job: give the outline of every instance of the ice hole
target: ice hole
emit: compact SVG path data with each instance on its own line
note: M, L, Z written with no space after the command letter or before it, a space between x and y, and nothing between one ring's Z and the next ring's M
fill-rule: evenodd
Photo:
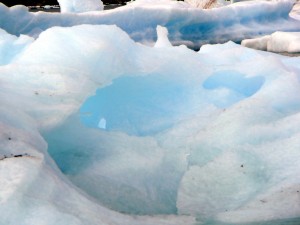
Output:
M235 71L222 71L216 73L208 78L203 84L203 88L209 89L226 88L243 95L243 96L248 97L252 96L254 94L260 89L264 82L264 77L260 76L252 77L245 77L245 75L237 72Z
M76 185L108 208L121 212L131 214L144 214L148 215L161 214L176 214L177 210L176 205L177 191L186 163L182 159L180 150L168 156L165 151L153 137L164 131L193 113L190 100L193 96L197 96L190 83L184 83L180 80L173 78L172 74L152 74L144 76L126 76L116 79L108 86L98 89L96 95L89 98L83 104L78 114L72 116L59 127L44 136L49 144L48 151L66 176ZM194 85L194 87L201 89L200 85Z
M116 79L111 85L97 90L96 95L89 98L82 106L80 110L80 115L82 123L89 127L105 129L108 131L121 131L131 135L144 136L151 135L164 130L170 127L184 115L188 113L187 99L186 98L190 90L181 83L155 75L150 76L136 77L131 77L127 76Z

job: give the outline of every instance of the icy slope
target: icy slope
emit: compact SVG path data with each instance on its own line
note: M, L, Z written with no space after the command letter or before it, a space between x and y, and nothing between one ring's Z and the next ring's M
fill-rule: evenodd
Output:
M10 33L15 35L24 34L36 37L43 31L50 27L57 26L68 27L81 24L115 24L126 32L136 41L147 43L152 43L156 41L156 26L160 25L168 28L170 41L174 44L185 44L191 47L196 48L206 43L221 43L229 40L236 41L240 41L246 38L250 38L279 31L300 31L300 26L299 22L289 17L289 13L293 7L293 2L288 0L280 1L252 1L229 5L229 6L211 10L205 10L188 7L186 3L175 3L172 1L166 1L155 4L145 2L132 4L112 10L97 12L92 12L77 14L49 14L41 12L37 13L29 13L26 8L18 7L7 8L3 5L0 6L0 27Z
M215 224L230 223L241 224L250 222L277 221L300 217L299 190L300 163L299 114L300 106L299 59L282 57L245 48L230 42L223 45L206 45L197 53L183 46L175 47L168 46L165 35L159 49L146 47L134 42L118 27L82 25L70 28L52 28L45 32L10 64L0 67L1 81L0 96L1 106L0 153L4 159L0 161L0 202L1 223L6 224L61 224ZM126 216L115 211L137 214L144 214L153 216ZM106 124L98 128L104 118ZM156 216L163 213L173 216ZM57 169L53 158L62 172ZM110 211L102 206L114 209ZM165 33L161 28L161 36Z

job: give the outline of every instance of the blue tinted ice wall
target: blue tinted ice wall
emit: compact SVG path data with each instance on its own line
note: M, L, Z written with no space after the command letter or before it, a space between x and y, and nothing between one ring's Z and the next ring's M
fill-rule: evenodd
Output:
M225 42L229 40L238 41L248 38L271 33L275 31L300 31L300 23L289 17L289 13L293 5L292 1L286 1L272 2L262 1L262 2L238 4L211 10L205 10L190 8L170 8L157 7L153 8L149 7L137 7L125 6L114 10L79 14L40 13L29 13L26 8L18 6L10 9L0 4L0 27L15 35L26 34L37 37L40 32L54 26L59 26L68 27L83 24L115 24L129 34L131 38L137 41L145 43L154 42L156 39L156 26L161 25L167 27L169 31L169 37L172 43L177 45L184 44L196 48L205 43L218 43Z

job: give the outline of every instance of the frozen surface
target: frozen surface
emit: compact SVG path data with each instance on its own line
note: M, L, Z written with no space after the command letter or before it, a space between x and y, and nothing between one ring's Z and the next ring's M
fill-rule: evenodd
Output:
M79 13L92 11L96 11L103 10L103 4L101 0L87 0L83 1L79 0L58 0L58 1L60 5L60 9L62 13Z
M293 2L288 0L276 1L250 1L210 10L204 10L193 7L184 2L170 1L164 0L153 3L153 1L138 1L113 10L91 12L76 14L62 13L64 14L39 12L37 13L29 13L25 7L18 6L10 8L0 5L0 27L9 33L16 35L25 34L31 36L36 37L43 31L54 26L70 27L75 25L86 24L115 24L127 33L133 40L151 45L157 40L156 28L158 24L165 27L169 30L169 39L173 45L185 44L192 48L199 48L202 44L209 43L222 43L230 40L239 42L244 39L272 33L276 31L300 31L300 22L288 16L293 6Z
M273 34L259 38L253 39L243 40L241 44L244 46L260 50L266 50L272 52L279 52L296 53L300 53L300 32L275 32Z
M221 45L204 45L198 53L188 49L184 46L174 47L167 44L166 29L158 28L159 36L165 39L160 48L146 47L131 40L127 34L115 26L82 25L69 28L54 27L44 32L9 64L0 67L0 98L1 104L0 119L0 203L1 223L6 224L56 224L118 224L122 225L185 224L241 224L271 221L273 225L278 224L284 220L299 224L300 210L300 172L300 107L299 58L289 58L246 48L231 42ZM144 216L132 216L121 214L116 211ZM5 39L9 40L17 38L9 35ZM168 216L157 216L157 214L171 214Z

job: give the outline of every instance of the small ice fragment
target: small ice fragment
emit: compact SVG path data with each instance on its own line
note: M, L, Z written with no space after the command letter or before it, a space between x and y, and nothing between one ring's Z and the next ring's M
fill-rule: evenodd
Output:
M106 119L105 118L101 118L98 124L98 127L101 129L106 129Z

